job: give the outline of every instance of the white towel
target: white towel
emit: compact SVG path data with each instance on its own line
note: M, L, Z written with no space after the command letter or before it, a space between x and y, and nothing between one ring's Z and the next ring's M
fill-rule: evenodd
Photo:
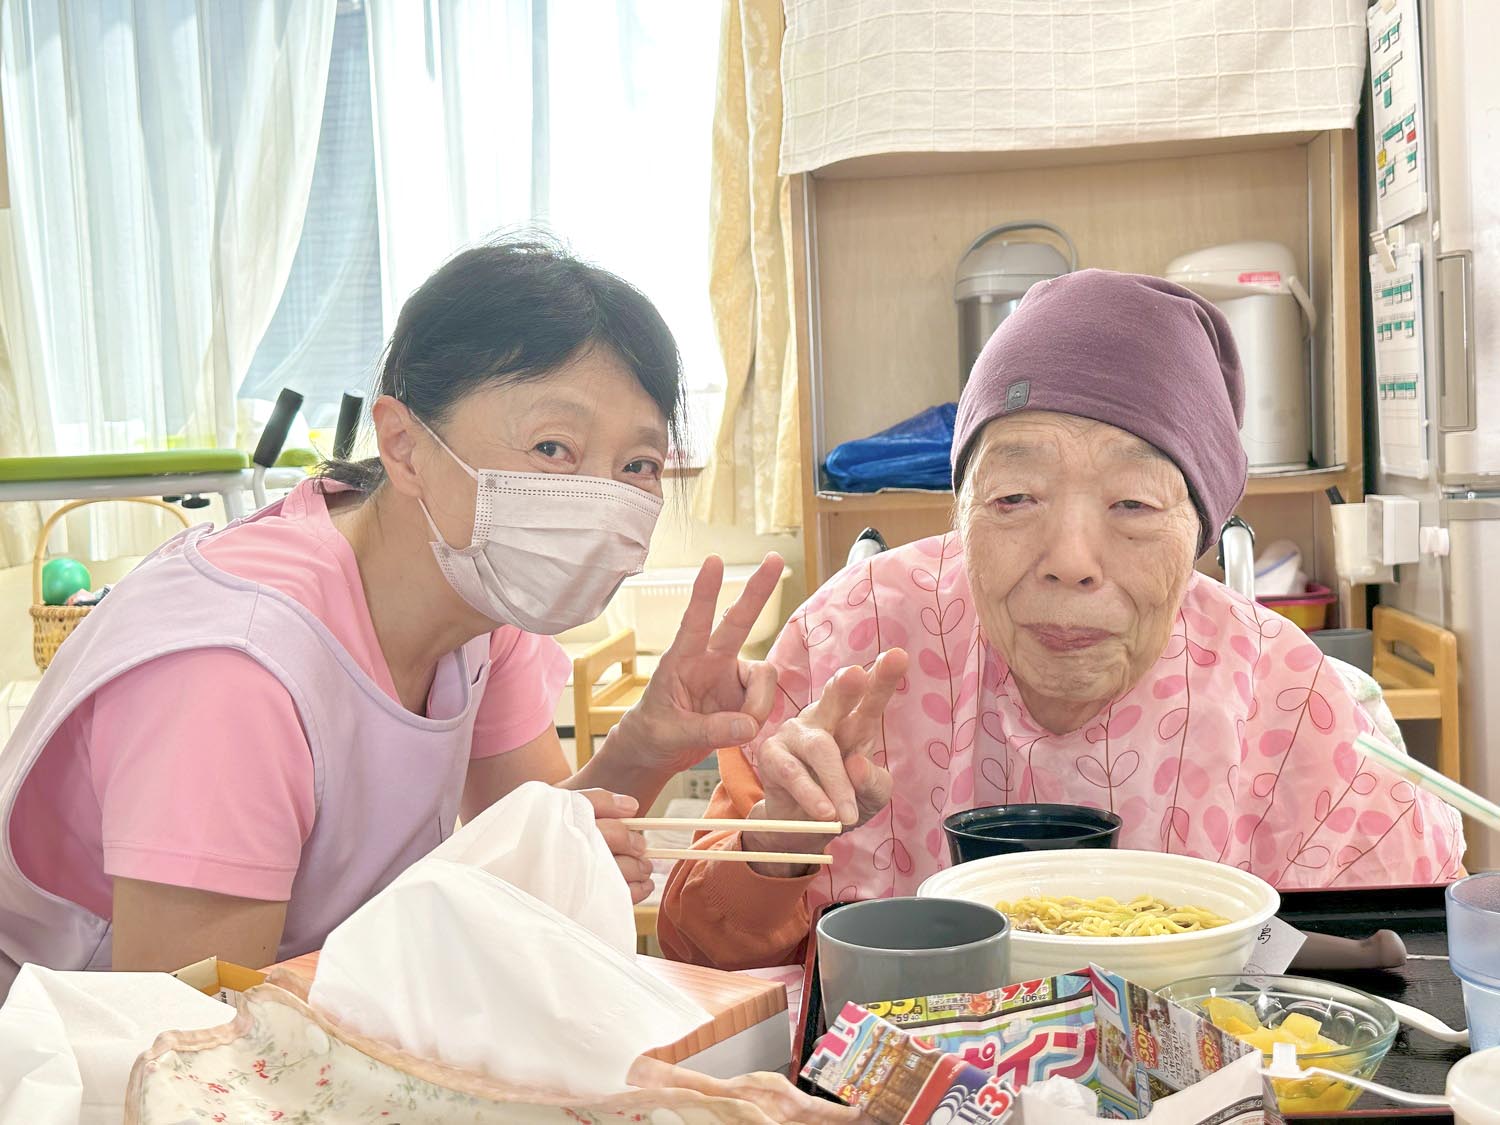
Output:
M785 102L780 171L787 174L812 170L840 160L881 153L1038 150L1344 128L1355 122L1367 58L1364 0L786 0L787 26L781 59Z

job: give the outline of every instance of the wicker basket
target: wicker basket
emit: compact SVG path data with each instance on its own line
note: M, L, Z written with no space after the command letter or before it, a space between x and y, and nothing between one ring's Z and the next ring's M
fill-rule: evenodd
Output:
M42 576L46 555L46 544L57 523L71 511L90 504L110 502L125 502L142 504L159 508L169 512L181 522L184 528L191 526L188 518L180 509L155 498L99 497L73 501L63 505L50 515L41 527L33 559L33 601L30 612L33 622L33 652L36 665L40 671L45 672L60 646L93 607L87 606L55 606L44 604L42 593Z

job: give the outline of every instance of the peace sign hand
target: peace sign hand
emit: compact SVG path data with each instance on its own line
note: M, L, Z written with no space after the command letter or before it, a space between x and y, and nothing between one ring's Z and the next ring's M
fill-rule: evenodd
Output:
M759 749L756 765L764 790L764 799L751 810L752 819L841 820L848 830L866 823L888 804L892 788L891 773L871 760L880 743L881 725L885 709L907 670L908 655L899 648L880 654L870 671L858 666L841 669L829 682L818 700L779 728ZM819 852L828 845L828 837L748 833L741 836L744 850ZM753 865L765 875L793 875L801 873L776 866Z
M767 662L741 660L739 652L779 580L785 562L777 555L769 554L748 581L743 592L715 627L714 616L725 565L717 556L708 556L700 570L677 636L660 661L639 702L621 719L619 740L630 747L634 766L648 770L674 773L694 766L715 749L750 743L772 711L777 681L775 668Z

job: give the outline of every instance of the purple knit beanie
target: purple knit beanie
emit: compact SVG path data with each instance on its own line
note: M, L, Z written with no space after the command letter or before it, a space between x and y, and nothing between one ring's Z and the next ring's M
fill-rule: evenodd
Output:
M1096 419L1138 436L1169 457L1182 472L1201 519L1200 553L1216 542L1221 527L1241 499L1247 479L1247 459L1238 436L1244 408L1243 376L1235 343L1223 314L1210 302L1180 286L1157 277L1089 269L1035 284L990 338L977 359L958 406L952 456L954 485L959 487L979 432L993 419L1023 410L1047 411Z

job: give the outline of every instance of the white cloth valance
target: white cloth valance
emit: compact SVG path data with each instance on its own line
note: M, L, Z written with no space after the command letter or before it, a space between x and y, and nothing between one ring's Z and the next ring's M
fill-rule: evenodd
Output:
M781 58L785 105L780 167L784 174L814 170L840 160L883 153L1045 150L1353 127L1358 109L1366 59L1365 0L786 0L787 29Z

